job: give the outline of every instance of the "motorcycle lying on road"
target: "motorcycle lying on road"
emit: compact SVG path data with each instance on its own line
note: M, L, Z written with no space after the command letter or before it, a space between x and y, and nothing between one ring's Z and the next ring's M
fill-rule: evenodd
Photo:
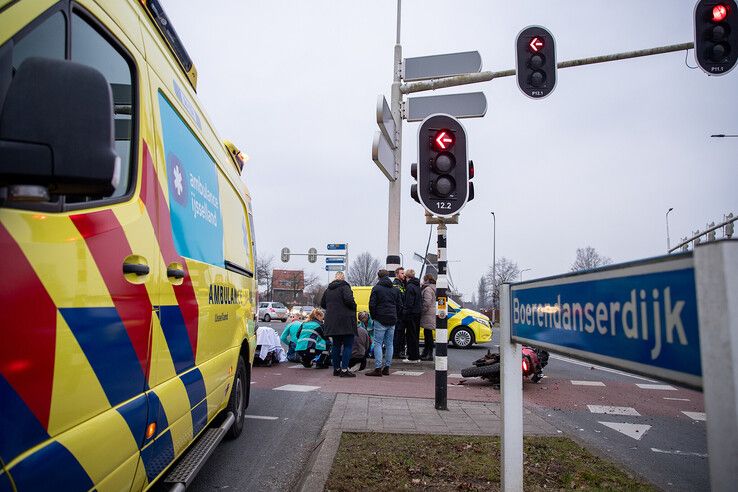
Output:
M480 377L488 380L494 384L499 385L500 381L500 357L499 353L492 353L489 349L487 354L483 357L474 361L474 367L466 368L461 371L461 375L466 378L473 377ZM525 346L522 347L522 373L524 378L529 378L535 384L543 378L542 370L547 365L549 357L548 352L542 349Z

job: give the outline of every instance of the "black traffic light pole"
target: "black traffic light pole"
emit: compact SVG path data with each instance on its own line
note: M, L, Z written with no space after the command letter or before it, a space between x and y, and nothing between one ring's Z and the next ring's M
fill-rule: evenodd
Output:
M507 77L516 75L515 69L500 71L488 71L443 78L411 83L405 83L400 86L401 93L406 94L475 83L490 81L497 78ZM560 69L621 60L688 50L694 48L694 42L683 43L653 48L571 60L558 63L556 68Z

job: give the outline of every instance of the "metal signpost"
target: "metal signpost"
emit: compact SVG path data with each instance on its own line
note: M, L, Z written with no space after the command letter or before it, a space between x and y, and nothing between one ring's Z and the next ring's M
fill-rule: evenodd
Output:
M724 240L700 246L692 253L669 256L503 286L501 305L501 336L500 340L503 426L502 447L502 490L522 490L523 471L522 460L522 389L521 342L586 361L599 363L695 388L703 388L705 398L711 485L713 490L733 490L738 472L738 377L738 241Z
M408 98L406 116L407 122L413 122L422 121L427 117L433 114L440 113L448 114L457 118L467 118L482 117L486 114L487 108L487 101L483 92L467 93L447 95L416 97Z

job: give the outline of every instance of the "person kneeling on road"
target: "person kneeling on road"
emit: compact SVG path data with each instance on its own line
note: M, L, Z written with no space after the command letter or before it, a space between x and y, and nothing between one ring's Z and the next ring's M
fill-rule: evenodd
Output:
M324 312L320 309L314 309L310 314L305 322L297 322L295 354L299 357L299 361L306 367L310 367L315 361L315 366L319 368L327 368L329 365L329 359L328 354L329 346L323 331L323 326Z
M392 361L395 325L397 324L402 307L400 291L393 287L387 270L381 269L378 273L379 281L372 289L369 302L370 314L374 321L374 330L373 349L375 360L375 369L365 375L374 376L390 375L389 371ZM383 345L387 352L383 355Z
M366 369L366 362L371 344L371 339L366 329L365 329L360 322L357 326L357 335L355 336L353 341L351 358L349 362L350 368L356 364L360 364L359 371ZM362 312L358 314L360 320L363 314L365 318L369 318L367 312Z
M296 344L298 337L297 335L298 331L303 324L302 320L294 320L285 327L280 337L280 341L287 346L287 360L291 362L301 362L301 358L299 354L296 353Z

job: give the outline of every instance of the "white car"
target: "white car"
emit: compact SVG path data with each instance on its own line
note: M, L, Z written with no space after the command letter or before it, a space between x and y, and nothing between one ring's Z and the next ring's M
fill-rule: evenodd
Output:
M260 321L269 322L272 320L279 320L286 322L289 312L285 305L280 302L261 302L259 305L258 314L258 318Z

